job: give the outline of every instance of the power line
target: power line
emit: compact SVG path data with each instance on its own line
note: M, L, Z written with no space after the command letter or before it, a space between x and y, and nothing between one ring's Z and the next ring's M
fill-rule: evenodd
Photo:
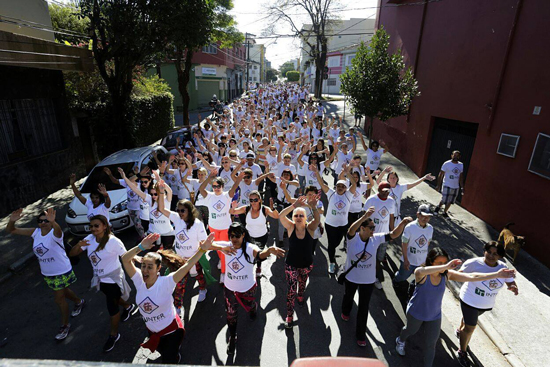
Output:
M39 30L40 29L44 28L53 30L57 33L58 31L52 26L47 25L42 23L39 23L22 19L17 18L4 15L0 14L0 20L3 18L8 18L8 21L12 20L19 25L23 25L22 24L15 22L18 21L23 22L28 24L40 26ZM90 38L87 35L70 30L62 28L59 28L59 31L61 31L73 34L75 36Z
M21 26L43 31L53 33L61 34L70 36L74 37L77 36L77 35L64 32L60 31L56 31L51 29L49 29L42 27L33 26L28 24L16 22L17 21L11 21L7 19L1 19L5 16L1 16L0 21L1 23L5 23L13 25ZM91 37L85 36L81 36L84 37L89 38Z

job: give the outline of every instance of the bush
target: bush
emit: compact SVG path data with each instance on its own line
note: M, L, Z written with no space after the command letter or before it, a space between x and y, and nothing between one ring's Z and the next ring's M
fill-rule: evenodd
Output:
M289 71L286 73L286 77L289 82L294 82L299 81L300 77L300 72L298 71Z
M120 138L114 127L116 123L112 116L111 103L107 87L99 73L89 73L67 72L64 76L69 109L72 115L87 120L93 134L99 156L104 157L112 153ZM134 78L134 85L130 104L131 138L138 147L150 144L163 137L170 128L174 126L173 96L166 82L157 76L146 77L137 72Z

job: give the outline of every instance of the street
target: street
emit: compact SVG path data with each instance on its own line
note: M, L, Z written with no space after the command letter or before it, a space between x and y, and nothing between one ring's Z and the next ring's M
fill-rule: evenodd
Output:
M286 284L284 276L284 260L271 258L264 262L256 296L261 306L256 321L251 321L241 308L239 317L237 350L233 360L226 355L227 329L225 319L223 288L218 284L209 285L206 301L197 305L198 286L193 279L187 289L184 321L186 336L182 346L182 364L201 365L225 365L280 366L288 365L297 357L326 356L351 356L377 358L390 366L422 366L422 331L407 342L407 357L400 357L395 351L395 340L405 319L403 306L394 292L388 271L386 271L383 291L375 290L371 300L367 331L368 343L366 348L358 347L354 338L356 305L353 309L350 321L346 323L340 318L343 289L327 272L326 234L316 252L314 264L306 291L306 307L297 306L294 329L284 329L284 318L286 311ZM120 327L121 338L112 352L103 354L102 347L108 335L108 318L103 294L90 291L91 267L87 259L81 254L81 261L74 269L78 280L71 288L88 302L80 316L71 319L71 332L65 341L56 343L54 336L59 326L59 313L53 301L52 293L43 281L36 261L2 285L0 311L3 317L0 339L7 338L6 343L0 350L0 356L8 358L50 359L144 363L144 351L139 345L147 335L145 326L138 313ZM447 288L443 303L442 331L435 358L435 366L451 366L458 365L455 359L457 340L453 332L460 322L461 314L457 300ZM507 361L482 331L478 330L473 337L471 349L480 366L508 366ZM403 210L407 216L413 214L417 205L419 190L415 188L406 193L403 202ZM399 248L395 245L390 245L388 266L393 274L399 265ZM138 239L136 232L129 230L119 235L127 248L133 247ZM327 114L343 113L343 101L327 103ZM211 263L214 276L218 276L217 255L212 254ZM337 263L342 264L346 258L341 245L337 251ZM437 217L432 224L437 228L446 225ZM271 234L276 233L277 223L271 222ZM353 121L346 112L347 121ZM18 238L12 237L13 244Z

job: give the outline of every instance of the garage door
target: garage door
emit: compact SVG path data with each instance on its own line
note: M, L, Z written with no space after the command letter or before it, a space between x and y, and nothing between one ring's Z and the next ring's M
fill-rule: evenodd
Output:
M219 80L197 80L198 90L198 107L207 107L214 94L215 94L219 97Z

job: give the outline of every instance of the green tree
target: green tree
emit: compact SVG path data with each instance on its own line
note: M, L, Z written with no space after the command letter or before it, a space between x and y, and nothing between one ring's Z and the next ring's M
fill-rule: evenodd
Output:
M166 54L168 58L173 59L178 78L178 89L182 97L184 125L189 125L189 106L190 98L188 90L193 54L202 47L211 43L221 48L231 47L235 44L243 41L244 37L235 27L235 22L232 16L227 12L233 8L232 0L188 0L182 1L168 2L164 4L163 32L166 36L169 43Z
M289 71L293 71L296 70L292 61L288 61L284 63L279 67L279 71L282 78L286 77L286 73Z
M362 42L356 53L355 57L352 61L352 67L347 69L340 77L341 83L341 92L346 95L354 110L369 118L370 124L367 133L368 137L372 139L373 121L376 117L382 121L407 114L413 98L420 94L416 80L411 69L405 66L404 59L399 50L393 54L388 53L390 35L381 27L374 35L368 47Z
M300 77L300 72L298 71L289 71L286 73L286 77L289 82L295 82L299 81Z
M277 79L279 72L275 69L268 69L266 72L266 78L267 82L273 82L277 81Z
M81 17L90 19L88 32L91 36L93 54L100 74L108 88L113 108L113 118L116 123L116 131L118 146L113 148L129 148L135 146L131 126L132 115L129 111L131 93L133 86L133 75L137 66L151 64L151 58L165 48L166 40L160 29L160 24L164 15L161 11L167 8L163 5L169 0L81 0L79 4L81 11Z
M87 37L89 25L89 19L80 17L79 9L73 7L57 5L53 3L49 3L48 6L52 24L54 30L61 33L54 33L56 41L62 43L67 42L73 45L87 45L90 37Z

